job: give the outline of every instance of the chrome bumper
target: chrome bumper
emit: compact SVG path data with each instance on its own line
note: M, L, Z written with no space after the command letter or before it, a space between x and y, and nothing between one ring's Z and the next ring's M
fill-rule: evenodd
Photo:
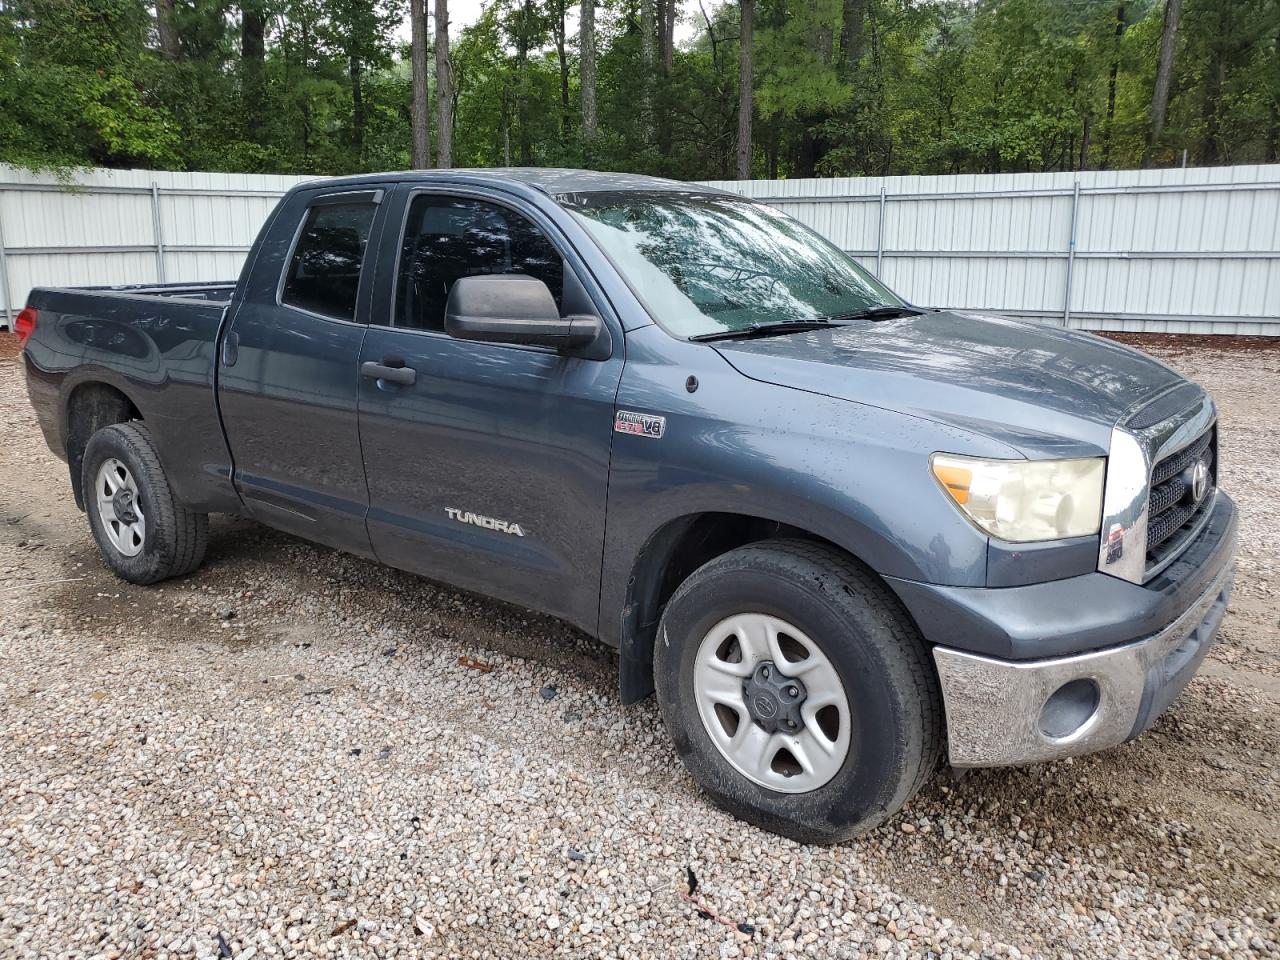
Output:
M1211 645L1227 605L1234 567L1233 556L1206 590L1181 616L1154 635L1123 646L1062 658L1022 662L995 659L940 646L933 650L945 703L950 763L958 767L986 767L1036 763L1092 752L1121 743L1143 731L1188 682ZM1044 708L1054 694L1073 681L1080 681L1070 691L1091 690L1097 704L1089 712L1088 701L1075 696L1065 710L1070 723L1075 709L1079 722L1062 735L1050 735L1043 727L1062 728L1061 714L1051 723Z

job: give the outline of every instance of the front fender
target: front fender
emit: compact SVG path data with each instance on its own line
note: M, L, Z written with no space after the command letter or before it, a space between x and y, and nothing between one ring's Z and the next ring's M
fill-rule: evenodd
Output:
M707 346L675 340L654 326L628 334L628 360L618 395L618 409L666 417L662 436L614 434L602 583L600 637L614 645L621 643L629 583L637 561L652 538L678 518L710 512L740 514L794 526L837 544L882 575L956 586L985 584L988 540L946 498L929 471L928 458L936 450L997 457L1017 457L1018 453L1002 443L962 429L884 409L748 379ZM695 392L685 389L690 375L698 380Z

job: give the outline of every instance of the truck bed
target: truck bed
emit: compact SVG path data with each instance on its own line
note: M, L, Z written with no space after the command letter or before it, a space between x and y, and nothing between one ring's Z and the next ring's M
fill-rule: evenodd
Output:
M24 349L29 394L51 448L65 457L68 399L76 383L83 381L116 389L133 404L155 438L164 459L174 460L170 472L176 494L186 503L209 509L226 509L237 501L230 483L230 463L217 412L214 392L218 333L236 283L213 282L32 289L27 304L37 311L36 327ZM177 469L186 463L199 464L199 469Z

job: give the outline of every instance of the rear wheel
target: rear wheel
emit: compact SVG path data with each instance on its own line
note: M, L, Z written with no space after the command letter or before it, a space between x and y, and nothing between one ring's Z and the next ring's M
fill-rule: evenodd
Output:
M149 584L194 571L203 560L207 542L207 515L190 511L175 499L146 426L133 422L105 427L89 438L82 465L82 489L86 491L85 504L93 536L104 558L115 574L132 583Z
M928 780L942 749L942 710L936 676L922 638L900 605L878 578L844 554L818 543L779 540L750 545L723 555L696 571L677 591L664 612L655 648L655 678L664 720L690 772L717 803L747 821L804 842L832 842L870 830L895 813Z

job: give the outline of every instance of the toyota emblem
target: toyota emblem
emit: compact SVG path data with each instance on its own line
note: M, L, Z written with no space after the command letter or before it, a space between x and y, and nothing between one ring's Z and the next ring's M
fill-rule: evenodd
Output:
M1194 502L1199 503L1208 492L1210 480L1210 473L1208 464L1206 460L1202 459L1195 463L1192 471L1191 482L1191 491Z

